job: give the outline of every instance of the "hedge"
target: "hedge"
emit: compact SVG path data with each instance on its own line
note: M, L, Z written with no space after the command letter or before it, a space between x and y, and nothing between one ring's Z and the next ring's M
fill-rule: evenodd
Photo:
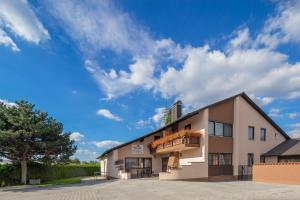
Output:
M95 172L99 172L100 169L98 164L66 164L46 165L38 163L29 163L28 166L28 170L27 179L41 179L42 182L58 179L85 176L92 176ZM5 164L0 166L0 186L15 185L20 183L21 171L20 165L12 164Z

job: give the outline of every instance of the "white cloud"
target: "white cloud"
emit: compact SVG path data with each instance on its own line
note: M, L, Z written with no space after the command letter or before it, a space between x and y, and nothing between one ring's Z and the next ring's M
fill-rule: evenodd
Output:
M295 119L296 118L298 114L296 113L288 113L288 118L293 119Z
M117 121L122 121L123 119L111 113L112 112L106 109L99 109L96 113L97 115L102 116L109 119Z
M299 4L288 4L280 7L275 15L268 20L263 29L255 37L251 36L251 31L248 27L238 28L226 45L225 50L209 48L209 45L197 46L186 45L182 46L169 39L163 38L159 40L153 39L147 31L136 23L128 14L118 9L110 1L45 1L49 12L56 18L67 33L77 42L85 61L85 66L101 89L106 95L107 99L116 98L139 89L161 94L165 98L172 98L181 99L187 105L199 106L244 91L253 95L254 99L262 105L266 105L277 99L300 98L300 62L289 63L289 56L275 49L276 44L267 43L265 38L279 37L279 42L288 37L288 41L298 41L299 34L298 27ZM118 53L126 52L132 56L132 60L127 69L122 66L122 70L104 69L96 62L97 57L104 48Z
M270 108L269 115L269 116L274 117L278 117L282 116L281 111L280 109L276 108L272 108L271 110Z
M145 120L142 120L142 119L136 122L136 127L137 129L142 128L154 128L154 126L156 127L160 127L166 125L164 123L165 108L163 107L159 107L154 110L154 112L153 116L150 117Z
M155 123L159 123L163 120L165 111L165 108L164 107L160 107L155 109L155 113L152 117L152 118Z
M133 63L129 65L129 72L121 70L122 71L116 72L113 68L108 72L101 69L97 64L90 60L85 60L85 67L90 73L101 88L106 94L108 99L120 96L128 93L142 86L142 88L149 90L155 85L155 81L153 76L154 72L154 61L150 58L135 58Z
M283 1L278 5L278 9L274 16L270 17L267 21L261 34L260 33L256 40L256 46L261 44L265 45L270 48L276 48L279 44L284 43L291 42L295 42L300 43L300 2L299 0L293 1Z
M232 95L242 91L253 94L264 100L270 101L274 98L280 98L300 89L299 79L300 75L300 62L293 65L287 63L287 55L265 49L239 49L226 53L219 50L210 50L208 46L196 48L190 48L187 54L187 58L181 68L170 67L161 74L158 89L166 98L175 96L179 99L182 99L184 103L193 104L206 103Z
M112 148L121 144L122 144L122 142L110 140L105 140L101 141L95 141L91 142L91 143L100 148L102 148L107 149Z
M39 44L41 40L50 38L48 31L46 30L33 11L27 0L0 0L0 26L6 30L23 39L27 41L32 42L36 44ZM15 46L13 41L11 39L10 44L13 50L19 49Z
M94 161L98 159L95 159L99 156L97 152L89 150L90 149L78 149L74 155L73 154L72 158L77 158L81 160L82 161Z
M270 104L272 101L273 103L274 98L270 97L257 97L253 95L250 95L250 96L258 105L263 106Z
M111 1L84 0L82 1L59 1L47 0L43 2L46 8L49 12L71 37L78 42L79 46L86 56L91 55L103 49L110 49L119 53L126 51L136 54L143 54L153 48L149 34L140 26L133 21L128 14L117 9Z
M4 45L5 46L10 47L12 50L13 51L17 52L20 51L20 50L12 39L0 28L0 44Z
M84 137L84 135L78 132L74 132L70 135L70 139L75 141L78 142L82 141Z
M231 49L244 48L249 46L250 44L249 28L246 28L248 27L237 30L233 35L234 35L233 39L230 40L228 46L229 51Z
M8 107L18 106L17 105L17 104L13 102L9 102L9 101L4 99L0 99L0 105L1 103L7 106Z

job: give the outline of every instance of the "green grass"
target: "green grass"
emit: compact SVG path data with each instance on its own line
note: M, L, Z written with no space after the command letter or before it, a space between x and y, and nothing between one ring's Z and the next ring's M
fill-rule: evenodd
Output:
M42 184L43 185L60 185L69 184L73 184L80 183L80 181L82 177L75 177L71 178L59 179L48 181Z

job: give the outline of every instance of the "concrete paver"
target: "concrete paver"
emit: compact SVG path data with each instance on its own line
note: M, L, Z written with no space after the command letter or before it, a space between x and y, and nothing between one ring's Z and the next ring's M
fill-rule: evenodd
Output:
M177 200L194 200L206 199L204 200L217 199L227 200L238 199L250 200L255 199L259 200L266 199L271 200L300 199L300 185L285 185L273 184L255 183L248 181L220 182L196 182L174 181L160 181L152 179L136 179L124 181L120 180L90 182L86 182L79 184L64 186L57 186L4 191L0 192L0 200L102 200L111 199L134 200L151 200L155 199L160 200L168 199Z

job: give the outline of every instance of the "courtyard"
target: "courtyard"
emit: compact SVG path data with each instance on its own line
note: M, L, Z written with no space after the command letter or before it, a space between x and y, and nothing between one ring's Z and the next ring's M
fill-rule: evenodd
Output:
M104 180L97 182L92 181L78 184L59 186L36 187L24 189L6 188L0 192L0 199L3 200L59 200L92 200L111 199L134 200L172 199L173 200L203 199L207 200L214 199L230 200L235 199L281 199L299 199L300 193L300 185L282 185L276 184L254 183L250 181L210 182L197 182L175 181L159 181L156 179L133 179L128 181L116 180L112 180L108 181Z

